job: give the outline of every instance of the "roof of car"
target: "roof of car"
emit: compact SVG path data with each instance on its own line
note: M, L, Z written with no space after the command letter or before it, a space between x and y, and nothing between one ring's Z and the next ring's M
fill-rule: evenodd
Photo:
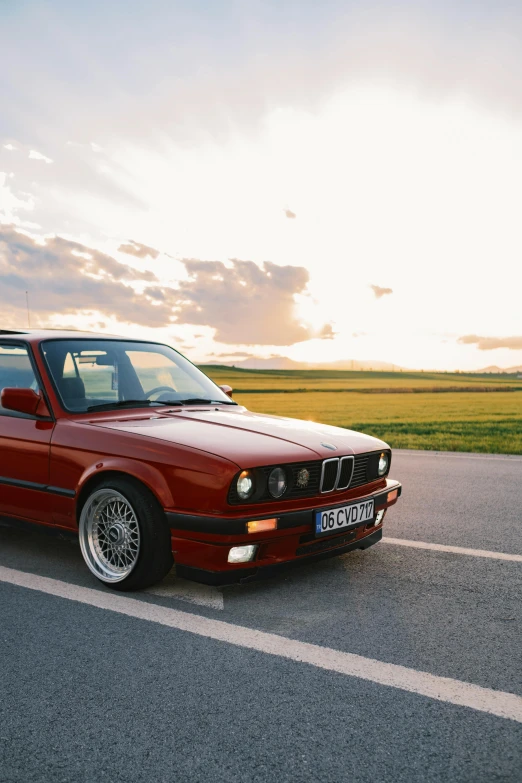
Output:
M36 343L46 339L107 339L130 340L134 342L143 341L135 338L124 337L120 335L113 335L73 330L47 329L0 329L0 338L4 337L9 338L19 338L27 341Z

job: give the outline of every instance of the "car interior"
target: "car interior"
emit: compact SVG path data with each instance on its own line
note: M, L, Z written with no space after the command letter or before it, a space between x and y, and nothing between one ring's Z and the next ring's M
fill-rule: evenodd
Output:
M28 354L17 346L12 348L5 346L0 346L0 393L5 388L31 388L36 391L38 387Z

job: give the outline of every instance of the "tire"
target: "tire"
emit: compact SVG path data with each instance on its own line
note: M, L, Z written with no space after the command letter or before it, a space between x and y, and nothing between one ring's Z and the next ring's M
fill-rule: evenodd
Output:
M170 533L163 510L154 496L147 488L131 478L108 478L96 485L82 506L79 522L79 537L82 554L87 566L97 579L107 586L119 591L141 590L162 580L173 566Z

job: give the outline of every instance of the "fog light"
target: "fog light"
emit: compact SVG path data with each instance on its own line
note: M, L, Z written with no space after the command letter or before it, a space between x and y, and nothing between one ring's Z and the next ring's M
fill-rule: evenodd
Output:
M384 517L386 511L387 510L383 509L377 512L375 520L374 525L375 526L379 525L382 521Z
M277 518L269 518L271 519L255 520L247 522L247 530L249 534L263 532L277 529Z
M254 557L257 548L256 545L245 545L231 548L228 555L228 563L242 563L251 561Z

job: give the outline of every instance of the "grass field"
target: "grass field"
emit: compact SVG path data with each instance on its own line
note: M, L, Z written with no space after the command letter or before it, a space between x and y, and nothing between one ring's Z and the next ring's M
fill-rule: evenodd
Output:
M234 399L254 411L305 419L363 431L381 438L396 448L404 448L522 454L522 379L515 376L450 373L399 373L332 371L256 371L225 367L207 366L202 369L219 384L227 383L234 388Z

